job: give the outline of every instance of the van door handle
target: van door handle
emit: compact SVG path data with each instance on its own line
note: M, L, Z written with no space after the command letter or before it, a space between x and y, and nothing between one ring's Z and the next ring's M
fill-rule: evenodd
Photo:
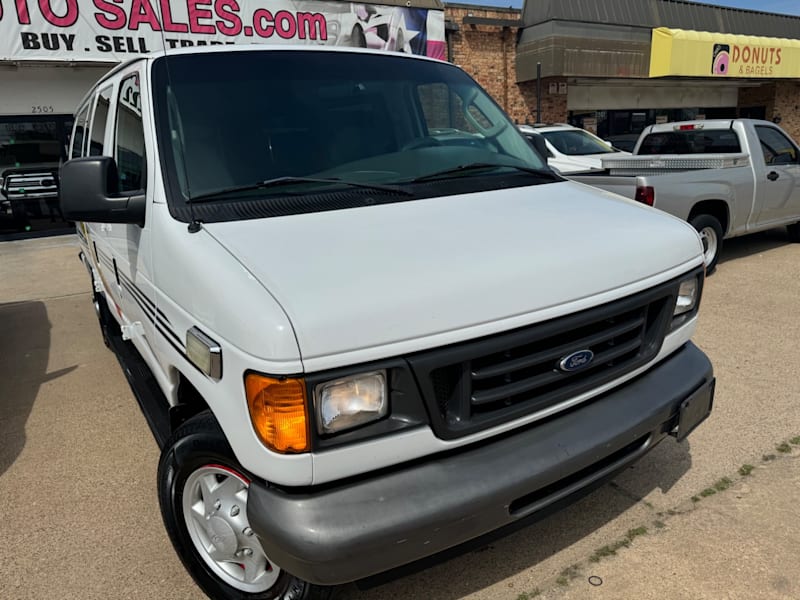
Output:
M775 181L779 178L779 174L775 171L771 171L767 176L767 178L771 181Z

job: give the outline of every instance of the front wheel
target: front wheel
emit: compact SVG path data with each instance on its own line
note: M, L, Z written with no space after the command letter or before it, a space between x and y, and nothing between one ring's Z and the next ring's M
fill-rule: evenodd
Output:
M234 458L232 451L213 416L206 411L184 423L167 442L162 453L158 470L158 492L163 521L173 545L183 564L200 588L213 600L327 600L332 596L333 588L313 585L292 576L270 561L249 524L247 516L247 502L250 477Z
M690 224L697 230L700 235L703 244L704 260L707 274L710 274L716 267L722 247L724 233L721 225L718 219L710 215L702 214L694 217L690 220Z

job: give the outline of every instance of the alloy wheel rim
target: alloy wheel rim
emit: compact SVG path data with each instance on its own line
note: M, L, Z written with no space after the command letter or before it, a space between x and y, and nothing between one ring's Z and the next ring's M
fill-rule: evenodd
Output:
M274 586L280 574L280 568L270 562L263 550L257 537L249 526L246 511L249 481L241 475L228 467L211 464L196 469L185 481L183 497L183 513L187 529L195 548L202 559L222 581L240 591L250 593L263 592Z
M716 231L711 227L704 227L699 232L704 248L704 257L706 266L710 266L716 255L718 247L718 241Z

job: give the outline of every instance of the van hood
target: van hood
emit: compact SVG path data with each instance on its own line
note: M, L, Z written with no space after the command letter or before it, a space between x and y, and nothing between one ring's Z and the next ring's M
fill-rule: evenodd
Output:
M282 305L293 325L303 361L311 361L317 367L339 366L342 355L370 360L431 347L433 341L449 343L476 336L476 331L500 330L531 323L576 309L567 303L589 299L588 305L611 300L607 293L661 274L663 279L676 275L668 271L702 260L702 247L695 231L684 222L618 196L568 181L550 184L282 217L205 224L204 229L228 250Z

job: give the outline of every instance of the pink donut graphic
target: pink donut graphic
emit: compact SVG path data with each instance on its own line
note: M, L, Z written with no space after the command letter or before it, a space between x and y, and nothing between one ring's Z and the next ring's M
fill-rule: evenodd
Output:
M722 53L718 54L715 59L713 65L713 69L712 73L715 75L727 75L729 66L729 57L728 53Z
M729 74L730 52L730 46L727 44L715 44L713 48L712 61L712 75L721 76L725 76Z

